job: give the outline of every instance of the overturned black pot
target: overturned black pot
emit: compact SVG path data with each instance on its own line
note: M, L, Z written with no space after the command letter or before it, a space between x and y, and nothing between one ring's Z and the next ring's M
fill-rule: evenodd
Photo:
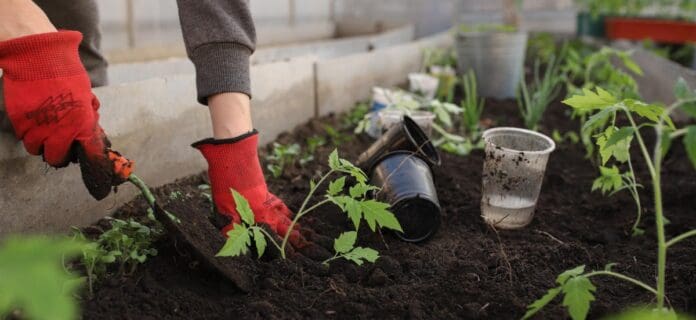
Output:
M374 167L371 177L371 184L382 189L374 196L378 200L390 204L390 210L401 224L404 233L397 232L397 236L406 242L422 242L434 235L440 224L440 207L430 168L426 162L420 156L408 151L398 151L389 154L380 159Z
M419 127L417 123L408 116L404 116L402 124L394 126L387 131L364 152L358 158L356 165L369 174L377 164L379 160L389 153L397 151L409 151L417 154L431 166L440 164L440 158L437 150L426 133Z

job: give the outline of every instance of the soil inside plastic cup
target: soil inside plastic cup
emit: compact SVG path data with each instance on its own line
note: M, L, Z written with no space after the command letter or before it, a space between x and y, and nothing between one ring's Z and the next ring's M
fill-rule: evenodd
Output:
M482 216L486 222L498 228L507 229L522 228L531 222L541 187L549 155L555 148L555 144L552 139L542 134L525 129L503 127L486 130L482 135L485 142L485 158L483 172L483 181L481 207Z

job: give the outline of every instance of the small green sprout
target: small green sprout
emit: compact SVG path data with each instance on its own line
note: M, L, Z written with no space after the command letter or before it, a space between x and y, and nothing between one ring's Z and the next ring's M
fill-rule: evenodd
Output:
M265 158L270 162L267 166L267 168L272 174L274 178L278 178L282 175L284 170L289 166L294 164L300 154L300 146L297 144L283 145L285 144L274 143L273 146L272 154Z

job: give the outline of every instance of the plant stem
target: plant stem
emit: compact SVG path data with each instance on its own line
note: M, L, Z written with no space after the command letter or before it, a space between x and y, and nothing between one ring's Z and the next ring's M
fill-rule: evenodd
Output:
M654 181L655 175L655 168L653 164L652 157L651 157L639 131L639 127L636 124L632 116L630 111L624 107L623 109L625 112L631 124L635 131L635 135L639 144L640 148L649 170L652 177Z
M332 169L321 178L313 188L312 188L303 202L298 212L295 216L287 230L282 242L281 248L281 255L284 260L286 258L285 251L291 232L301 217L308 212L317 207L317 205L311 207L310 210L305 210L305 208L312 197L320 185L325 182L328 177L336 171Z
M658 294L658 291L641 281L625 275L610 271L605 270L601 271L595 271L584 275L589 278L593 276L602 275L610 276L621 279L625 281L630 282L654 294Z
M281 246L274 240L274 237L261 227L257 227L265 236L278 250L282 252Z
M666 246L669 247L681 241L691 237L696 236L696 229L695 229L682 234L670 240L666 243Z
M632 165L630 153L629 152L628 159L628 164L630 176L631 184L630 189L629 189L636 204L637 208L637 218L633 225L632 229L635 235L635 231L639 229L639 225L642 218L642 208L638 191L638 187L636 179L634 170Z
M128 179L131 183L135 185L141 192L151 207L154 207L155 203L155 199L150 190L144 182L144 181L134 174L131 174Z
M671 139L675 139L682 136L686 134L688 130L687 128L681 128L671 133L669 136Z
M335 254L333 257L329 258L322 262L322 264L326 265L327 264L331 261L332 261L341 257L343 256L341 255Z
M629 110L624 108L624 109L631 124L636 131L636 137L639 143L640 147L651 175L653 186L657 238L658 242L658 254L657 261L658 267L656 299L657 297L657 307L660 311L664 306L666 262L666 251L667 247L665 242L664 227L664 221L662 201L660 168L662 155L661 153L662 131L664 120L664 114L661 118L656 129L656 142L653 157L650 156L648 151L637 126ZM669 114L667 110L665 114Z

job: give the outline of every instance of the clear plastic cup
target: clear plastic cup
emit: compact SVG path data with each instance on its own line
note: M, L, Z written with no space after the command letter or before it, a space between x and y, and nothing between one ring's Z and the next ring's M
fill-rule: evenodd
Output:
M483 179L481 209L482 216L487 223L501 229L514 229L521 228L529 224L532 220L544 176L549 155L556 148L553 140L541 133L519 128L501 127L487 130L482 134L485 142L485 158L483 172Z
M432 136L432 127L435 117L434 113L427 111L414 111L408 113L402 110L397 110L394 109L390 110L384 110L380 112L380 121L382 132L386 132L390 128L395 125L403 123L403 117L407 115L412 118L429 137Z

